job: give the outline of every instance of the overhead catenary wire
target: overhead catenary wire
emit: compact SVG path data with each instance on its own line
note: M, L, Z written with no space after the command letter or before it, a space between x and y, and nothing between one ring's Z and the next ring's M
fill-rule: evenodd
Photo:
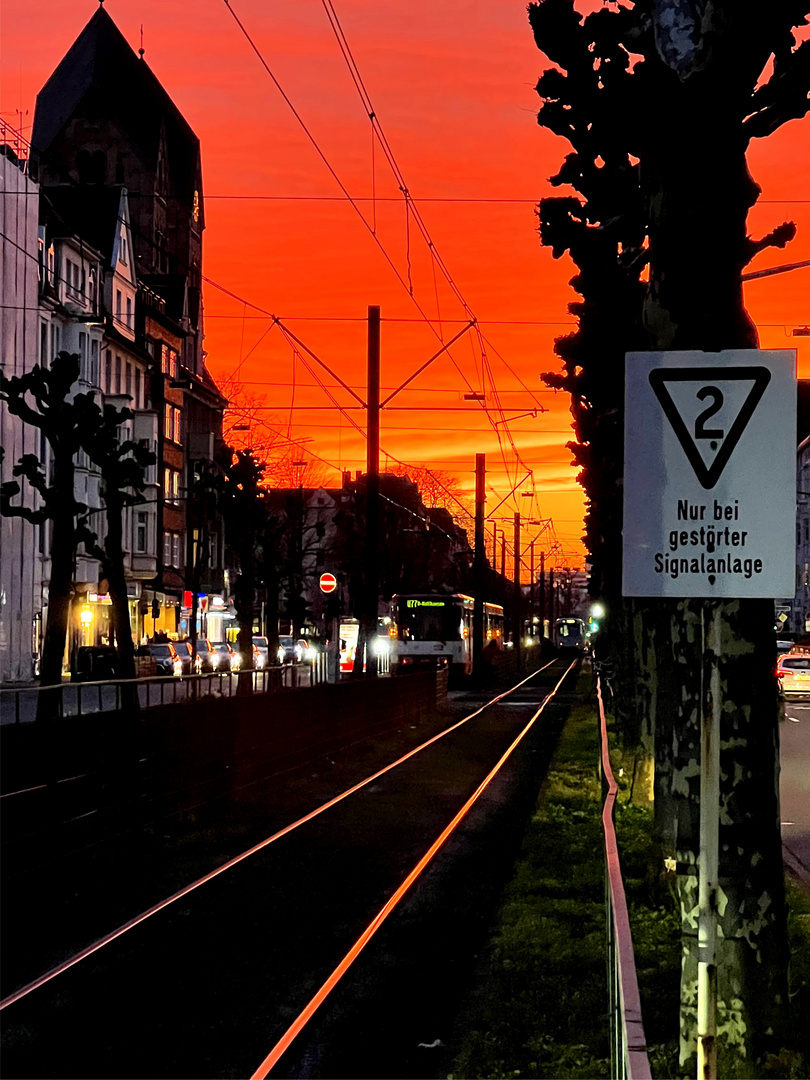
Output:
M374 240L400 283L407 292L429 328L441 340L440 335L416 298L377 235L331 164L312 133L273 73L247 29L237 15L229 0L223 1L268 75L337 184ZM359 71L354 63L353 68L356 75L355 83L367 109L369 118L375 126L379 143L390 166L394 171L404 196L408 190L383 131L370 104L370 99L364 89ZM443 275L465 311L470 315L471 321L475 321L475 317L434 246L435 257ZM353 62L333 6L330 4L334 21L330 20L342 51L351 69ZM426 242L433 243L420 214L410 198L408 204L415 223ZM473 388L452 354L448 352L449 358L471 392ZM525 467L525 463L519 458L519 463ZM345 42L345 50L341 45L341 41Z

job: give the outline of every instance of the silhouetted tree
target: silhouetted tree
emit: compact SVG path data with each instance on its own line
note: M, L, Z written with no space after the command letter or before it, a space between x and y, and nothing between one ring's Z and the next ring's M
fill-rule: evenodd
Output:
M238 645L243 670L253 670L252 636L255 613L257 539L261 535L266 516L266 512L261 485L266 466L249 450L234 451L226 446L219 461L222 471L218 506L225 524L226 546L235 561L237 572L233 587L234 600L239 624ZM248 689L248 683L240 681L240 689Z
M546 375L547 383L570 392L577 440L571 445L587 497L586 540L593 559L595 590L609 599L618 661L628 670L641 670L644 694L624 694L628 717L654 725L656 756L655 820L667 853L676 859L685 952L681 999L681 1056L683 1064L695 1051L697 853L699 720L701 712L700 604L691 601L623 604L620 599L622 442L625 352L630 349L715 349L757 346L757 333L744 309L741 274L747 262L767 245L784 246L796 230L786 222L758 241L747 236L744 222L760 191L748 172L744 153L751 137L765 135L808 110L810 43L797 45L792 28L803 23L806 5L789 0L764 5L730 0L644 0L610 3L583 19L570 0L542 0L528 9L536 41L556 67L543 73L537 89L544 102L538 122L570 141L574 149L552 183L572 186L580 195L546 200L540 204L540 235L557 257L569 251L579 271L571 282L584 298L571 306L580 328L555 346L564 363L562 375ZM723 682L721 876L720 1018L727 1051L751 1062L779 1044L787 1011L786 950L777 786L778 740L770 601L722 603L723 646L719 662Z
M77 395L74 403L78 419L81 447L93 463L98 467L101 479L100 495L104 502L107 530L103 544L99 543L96 528L91 527L87 516L79 520L78 535L88 553L99 560L102 573L108 582L112 604L112 625L118 652L119 675L127 680L135 678L134 650L125 572L124 509L142 502L145 485L145 469L156 461L154 452L135 441L121 438L122 425L134 416L129 408L118 409L110 404L99 406L90 395Z
M60 352L49 367L36 366L21 376L8 378L0 372L0 399L11 413L39 430L50 448L52 463L49 481L43 464L36 455L24 455L14 466L13 475L25 478L40 496L41 507L37 510L10 502L22 489L17 481L6 482L0 491L0 511L6 516L18 516L38 526L51 521L50 572L48 591L48 609L40 666L40 679L43 686L61 685L63 661L67 638L77 540L76 525L77 517L86 508L75 499L74 460L80 446L80 421L75 399L70 396L79 375L79 355Z

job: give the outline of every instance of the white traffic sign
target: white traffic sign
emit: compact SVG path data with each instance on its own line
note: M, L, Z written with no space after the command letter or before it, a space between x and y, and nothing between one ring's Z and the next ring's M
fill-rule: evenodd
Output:
M796 449L796 350L729 350L717 353L691 352L630 353L626 354L623 568L624 596L772 598L793 596L795 581Z

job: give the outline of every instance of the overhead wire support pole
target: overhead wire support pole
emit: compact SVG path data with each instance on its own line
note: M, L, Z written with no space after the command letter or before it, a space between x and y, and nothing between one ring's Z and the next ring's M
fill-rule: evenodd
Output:
M513 626L513 646L519 667L521 655L522 594L521 589L521 514L517 511L514 515L514 603Z
M377 652L372 646L376 639L378 610L379 554L379 460L380 434L380 306L369 306L368 315L367 446L366 553L366 637L365 646L367 675L372 678L377 676Z
M484 586L486 555L485 546L486 460L486 454L476 453L475 503L474 568L473 652L473 672L477 682L481 670L480 659L484 646Z

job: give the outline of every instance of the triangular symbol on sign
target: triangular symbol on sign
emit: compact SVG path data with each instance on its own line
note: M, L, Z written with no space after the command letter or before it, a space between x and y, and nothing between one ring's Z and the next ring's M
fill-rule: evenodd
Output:
M660 368L650 372L649 380L659 402L677 437L701 485L707 489L712 489L720 477L763 395L771 377L771 372L763 366ZM707 427L724 402L723 392L717 384L730 381L744 381L752 382L752 386L728 429ZM697 382L696 398L700 405L700 411L694 422L694 430L690 431L674 400L667 383ZM697 440L710 440L711 449L716 451L714 458L707 465L698 447Z

